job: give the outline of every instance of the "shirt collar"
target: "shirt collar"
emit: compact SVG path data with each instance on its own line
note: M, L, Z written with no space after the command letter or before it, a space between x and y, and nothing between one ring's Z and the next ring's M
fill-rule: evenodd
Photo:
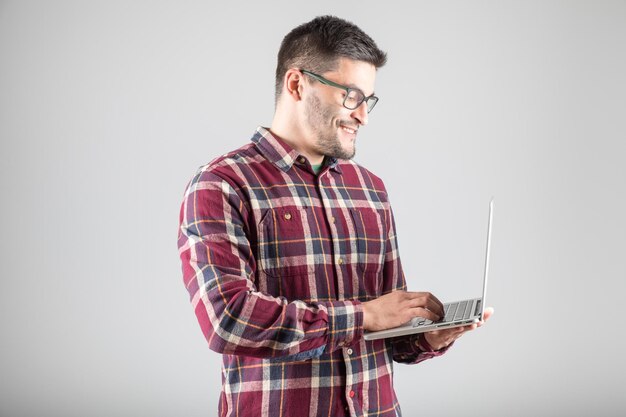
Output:
M262 155L280 169L285 172L289 171L298 158L302 155L285 142L272 134L269 129L259 126L251 139L255 144ZM332 158L328 157L326 163L329 167L339 173L341 173L341 169L339 165L340 161L336 158Z

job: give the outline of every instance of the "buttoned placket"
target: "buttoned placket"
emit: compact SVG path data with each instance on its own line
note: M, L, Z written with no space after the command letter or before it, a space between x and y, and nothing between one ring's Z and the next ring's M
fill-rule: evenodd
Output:
M331 201L332 201L331 188L329 182L330 173L327 169L325 172L321 172L317 177L317 183L320 196L328 221L335 259L335 264L337 272L336 276L338 288L338 292L337 296L339 300L344 300L343 279L343 269L346 263L345 258L341 255L342 251L337 226L337 220L333 212ZM346 401L349 405L346 410L351 415L355 414L351 411L357 412L360 408L358 405L358 395L353 386L354 382L352 366L354 351L351 347L344 347L342 348L346 371L346 388L345 393L346 397Z
M341 243L335 217L334 216L332 202L333 200L329 177L330 177L330 170L326 170L317 175L317 184L321 201L324 207L325 214L330 228L330 235L333 252L335 268L337 272L335 275L337 280L335 283L337 290L337 300L345 300L345 292L343 286L343 266L346 262L345 258L342 256Z

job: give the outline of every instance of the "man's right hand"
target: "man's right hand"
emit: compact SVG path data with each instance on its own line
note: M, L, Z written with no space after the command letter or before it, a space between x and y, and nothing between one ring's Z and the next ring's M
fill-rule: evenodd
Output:
M444 309L442 304L435 296L428 292L417 292L393 291L374 300L362 303L364 317L363 322L365 330L372 331L376 331L383 330L399 326L418 316L434 321L437 321L444 316Z

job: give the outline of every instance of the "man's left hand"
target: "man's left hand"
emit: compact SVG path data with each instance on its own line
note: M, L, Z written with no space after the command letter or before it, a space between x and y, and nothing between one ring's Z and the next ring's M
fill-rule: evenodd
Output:
M485 309L483 316L483 321L466 326L463 326L449 329L437 330L424 333L424 336L429 345L435 350L439 350L448 346L457 339L467 332L482 326L491 316L495 312L493 308L490 307Z

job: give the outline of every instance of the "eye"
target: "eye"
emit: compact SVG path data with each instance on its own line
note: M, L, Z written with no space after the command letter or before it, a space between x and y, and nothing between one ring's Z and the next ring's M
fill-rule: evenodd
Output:
M356 103L362 100L362 94L355 90L349 90L347 94L346 100L352 102L352 103Z

